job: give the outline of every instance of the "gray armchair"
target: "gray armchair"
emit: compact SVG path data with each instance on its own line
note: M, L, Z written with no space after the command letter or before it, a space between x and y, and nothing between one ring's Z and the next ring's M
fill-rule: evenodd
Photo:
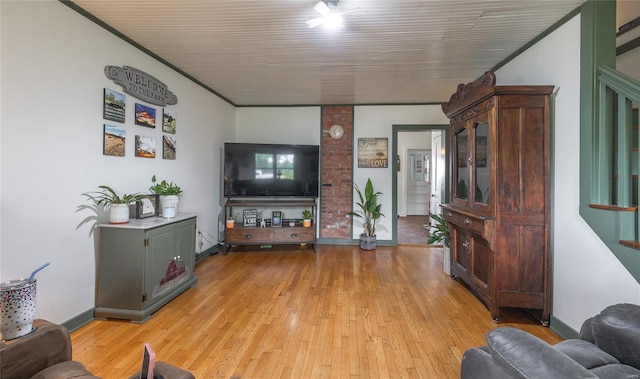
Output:
M467 350L463 356L461 366L461 379L489 379L512 378L546 379L553 378L569 379L573 378L640 379L640 306L631 304L618 304L606 308L599 314L585 321L582 326L579 339L568 339L553 346L526 332L510 327L500 327L487 334L487 346Z

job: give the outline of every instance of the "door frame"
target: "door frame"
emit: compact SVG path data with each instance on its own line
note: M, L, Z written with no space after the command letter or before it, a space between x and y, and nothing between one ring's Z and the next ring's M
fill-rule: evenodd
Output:
M445 177L441 195L442 203L447 203L449 200L450 162L449 152L450 138L449 124L420 124L416 125L398 124L392 126L392 151L391 153L392 169L392 236L391 245L397 246L398 209L397 204L398 197L397 188L397 173L396 160L398 153L398 132L420 132L437 130L442 131L442 144L445 154Z

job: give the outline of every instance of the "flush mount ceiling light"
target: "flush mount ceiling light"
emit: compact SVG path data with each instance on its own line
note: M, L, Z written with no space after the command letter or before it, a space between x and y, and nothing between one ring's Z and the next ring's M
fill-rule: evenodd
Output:
M314 6L314 10L322 16L306 21L309 28L313 28L320 25L333 28L342 27L342 15L355 11L358 7L342 12L337 12L337 6L338 0L323 0L325 1L320 1Z

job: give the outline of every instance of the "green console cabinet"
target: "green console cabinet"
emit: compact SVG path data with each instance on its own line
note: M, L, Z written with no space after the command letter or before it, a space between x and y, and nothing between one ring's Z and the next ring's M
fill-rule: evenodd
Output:
M100 224L97 276L97 304L94 316L99 319L125 319L134 322L144 322L154 312L186 290L196 284L197 278L194 273L195 253L196 215L190 214L178 214L177 217L169 219L157 217L144 219L133 219L127 224L116 225L108 224Z

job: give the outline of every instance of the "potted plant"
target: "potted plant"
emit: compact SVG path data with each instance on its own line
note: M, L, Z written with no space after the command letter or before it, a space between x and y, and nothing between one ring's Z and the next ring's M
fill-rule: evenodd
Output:
M153 184L149 187L149 191L155 194L159 195L162 212L162 217L166 217L168 218L175 217L178 211L179 197L182 193L181 188L173 182L167 182L166 180L158 181L157 180L155 175L153 175L151 180Z
M303 226L306 227L310 227L311 225L311 223L314 217L314 215L310 210L306 209L304 209L302 213L303 219Z
M82 194L87 197L97 205L105 209L109 208L110 214L110 224L124 224L129 222L130 213L129 208L129 204L135 201L140 200L143 194L139 193L118 195L118 193L110 187L105 185L101 185L98 187L102 190Z
M430 213L430 218L435 221L435 225L430 226L429 231L430 234L427 243L430 244L442 243L443 247L443 268L444 272L448 275L450 274L450 249L451 237L449 228L447 223L441 216L436 214Z
M359 199L356 203L360 210L350 212L347 214L361 219L364 230L360 237L360 248L366 250L372 250L377 247L377 243L375 231L376 227L376 223L379 218L384 215L380 212L381 204L378 204L378 196L383 194L380 192L375 192L370 177L365 186L364 195L360 190L356 183L353 184Z

